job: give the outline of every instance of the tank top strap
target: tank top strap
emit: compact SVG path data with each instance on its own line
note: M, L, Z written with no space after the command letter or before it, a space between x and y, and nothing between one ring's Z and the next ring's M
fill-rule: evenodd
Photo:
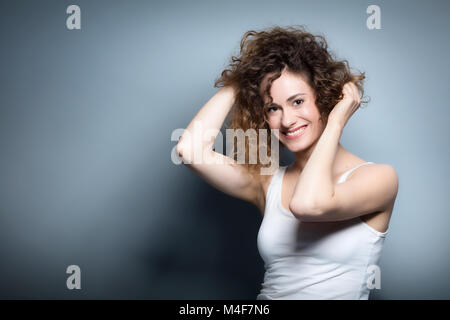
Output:
M350 169L342 174L337 183L339 183L338 184L343 182L346 181L347 177L355 170L360 167L368 164L372 164L375 162L365 162L355 167Z
M268 200L274 195L280 195L281 193L281 189L282 179L286 170L287 166L279 166L278 168L273 175L271 179L270 183L268 187L266 200ZM337 183L339 184L340 183L344 182L351 173L358 168L365 165L372 164L375 162L365 162L355 167L350 169L342 174Z

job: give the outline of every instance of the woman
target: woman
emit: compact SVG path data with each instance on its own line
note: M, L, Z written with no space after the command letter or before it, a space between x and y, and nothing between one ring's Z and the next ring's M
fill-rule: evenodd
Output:
M398 177L391 165L368 162L346 150L339 142L343 130L348 121L361 104L360 93L364 94L363 86L364 74L351 74L346 60L337 61L328 50L324 36L309 34L302 25L283 28L277 26L261 32L249 31L242 37L240 57L233 57L229 69L224 70L214 86L223 86L201 109L187 128L189 135L183 133L176 150L189 167L216 188L230 195L253 203L261 212L263 216L257 239L258 248L265 265L264 281L257 299L368 299L371 287L379 287L380 277L378 263L398 189ZM200 133L194 121L200 121L204 130L219 130L234 105L230 123L231 129L267 129L273 131L280 144L295 154L295 161L287 166L279 167L273 175L260 175L261 162L238 164L235 159L216 152L212 148L214 139L194 143L188 137ZM195 154L204 154L217 163L191 163Z

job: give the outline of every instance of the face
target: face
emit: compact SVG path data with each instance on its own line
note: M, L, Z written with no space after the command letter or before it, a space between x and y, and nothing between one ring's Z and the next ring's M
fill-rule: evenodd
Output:
M274 132L276 137L292 152L304 151L311 147L319 138L325 128L320 119L320 114L315 102L315 97L313 89L304 81L303 77L283 70L281 76L272 82L270 93L273 100L272 104L266 106L264 111L270 129L279 129L279 133ZM268 77L267 75L262 84L264 86ZM269 101L266 96L264 102Z

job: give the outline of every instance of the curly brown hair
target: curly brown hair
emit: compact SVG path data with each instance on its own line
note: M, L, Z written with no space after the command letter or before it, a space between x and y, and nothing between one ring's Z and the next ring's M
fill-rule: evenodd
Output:
M243 36L240 43L240 55L231 57L229 68L222 71L221 76L215 80L214 87L232 86L235 90L236 98L227 127L231 129L255 129L258 134L260 129L270 130L264 110L273 101L270 92L272 82L281 76L283 69L302 76L312 89L315 95L315 102L324 124L325 124L332 109L343 97L342 90L345 83L351 81L358 87L361 97L364 97L363 81L366 73L351 73L347 60L337 60L333 52L328 51L328 45L323 35L314 35L306 31L306 27L302 25L295 25L286 27L275 26L262 31L249 30ZM244 166L253 174L263 166L259 159L256 164L248 163L249 147L247 138L245 143L246 159ZM270 156L271 152L271 135L268 133L267 142L263 142ZM262 81L270 72L265 88L261 87ZM361 107L369 102L361 98ZM262 92L269 100L265 102ZM258 151L261 146L258 138ZM236 159L236 150L232 158ZM285 147L280 143L280 148Z

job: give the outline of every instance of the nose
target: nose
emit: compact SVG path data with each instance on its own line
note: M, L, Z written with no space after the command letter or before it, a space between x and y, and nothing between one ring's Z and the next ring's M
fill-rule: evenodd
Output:
M294 112L290 110L288 109L290 108L285 108L283 111L281 123L283 128L290 128L294 125L296 121L296 117Z

